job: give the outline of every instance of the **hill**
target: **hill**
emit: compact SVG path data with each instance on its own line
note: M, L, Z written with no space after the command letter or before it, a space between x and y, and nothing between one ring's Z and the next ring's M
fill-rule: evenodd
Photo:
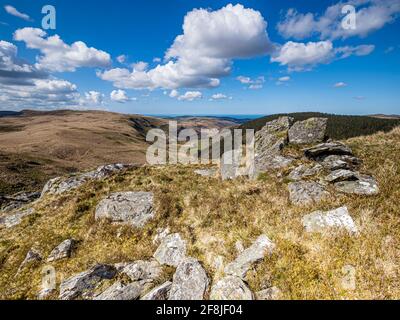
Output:
M297 121L301 121L313 117L317 117L328 118L328 122L327 135L333 139L345 139L360 136L370 135L381 131L384 132L388 132L400 124L400 119L368 116L357 116L339 115L311 112L306 112L302 113L277 114L264 117L241 124L240 128L245 129L254 129L257 131L261 129L265 124L265 123L278 118L284 115L288 115L292 117Z

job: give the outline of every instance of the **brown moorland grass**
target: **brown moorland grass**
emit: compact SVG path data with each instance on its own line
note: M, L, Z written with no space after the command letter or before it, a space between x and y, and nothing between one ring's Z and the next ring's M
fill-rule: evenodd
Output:
M40 288L42 268L46 263L30 264L17 276L16 271L31 246L39 249L45 257L64 239L72 237L80 241L73 258L53 263L59 281L64 278L85 270L96 263L115 263L150 258L157 247L151 242L158 228L169 226L172 232L179 232L189 243L189 254L200 260L212 280L216 280L222 274L215 262L220 255L226 264L236 257L235 242L242 241L245 247L251 244L260 234L265 233L276 243L276 249L271 257L267 257L250 271L247 278L250 288L255 291L272 286L280 288L285 299L400 299L400 206L398 200L400 196L400 127L390 132L355 138L345 141L364 162L362 170L376 177L380 185L380 195L373 197L350 196L339 194L318 204L298 208L289 203L286 180L273 174L263 175L256 181L241 180L225 181L197 176L192 171L199 166L178 166L142 167L123 173L101 182L92 182L76 191L61 197L49 197L36 204L36 214L25 219L21 225L9 230L0 230L0 299L35 299ZM94 220L95 207L102 198L111 192L136 190L151 191L155 193L156 217L141 230L112 225ZM319 209L326 210L336 208L346 204L359 229L359 234L352 237L345 233L336 232L322 235L305 233L301 224L301 218L308 213ZM341 285L344 275L343 268L349 265L354 266L356 273L356 290L347 290ZM173 270L166 268L162 281L171 277ZM294 154L301 151L294 149L289 151Z

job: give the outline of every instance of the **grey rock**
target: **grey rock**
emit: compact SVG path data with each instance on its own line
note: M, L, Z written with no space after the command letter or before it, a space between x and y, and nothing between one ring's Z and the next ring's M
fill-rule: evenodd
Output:
M276 170L285 168L289 166L294 160L293 158L280 155L272 155L268 156L264 156L255 160L255 174L257 175L263 172L266 172L272 170Z
M18 225L22 222L22 219L26 217L35 213L35 211L32 207L27 209L23 209L11 214L7 214L1 217L0 218L0 227L2 226L8 229L14 227Z
M38 262L42 261L42 257L41 253L37 250L33 248L27 252L27 253L25 258L19 267L17 274L23 270L27 265L34 262Z
M158 262L154 260L148 261L143 261L139 260L132 263L127 263L119 272L120 274L124 274L129 277L131 281L138 281L151 282L158 278L162 273L162 268Z
M310 166L302 164L292 170L288 177L292 180L297 181L301 180L305 178L314 176L320 173L323 169L323 167L319 164L313 165L315 166Z
M93 300L104 300L102 301L111 300L117 300L121 301L136 300L140 295L143 289L142 283L135 282L125 285L118 281L112 285L102 293L93 298Z
M13 195L7 196L0 195L0 203L1 211L6 212L11 212L9 211L20 209L28 204L32 203L40 197L40 192L30 192L32 193L24 192L20 192L18 193Z
M198 169L200 170L195 170L194 173L196 173L198 175L205 177L215 177L217 175L218 171L217 169Z
M168 281L163 284L153 289L148 293L144 295L141 299L142 300L168 300L169 296L169 294L172 284L172 282Z
M192 258L187 258L179 264L173 277L173 282L170 291L169 296L169 300L203 300L205 292L207 291L209 284L209 280L205 271L201 265L196 259Z
M218 281L217 283L212 286L210 294L210 300L253 300L253 295L248 286L244 283L242 279L234 276L227 276Z
M272 287L267 289L266 289L256 292L255 296L256 298L256 300L281 300L282 298L282 294L278 287Z
M303 217L302 222L306 232L315 233L325 232L326 231L333 228L336 229L344 229L351 233L357 233L357 228L355 224L348 211L347 207L340 207L340 208L330 211L325 212L321 211L316 211L310 214Z
M327 142L329 143L324 143L314 146L313 147L304 149L305 156L311 159L317 160L330 155L347 155L352 156L353 154L352 150L347 146L344 144L340 142Z
M345 181L358 180L358 173L348 170L340 169L332 172L327 176L324 178L327 182L334 183L342 181Z
M60 290L59 299L64 300L71 300L83 297L83 295L90 295L93 290L97 287L102 280L107 279L112 279L116 274L116 270L114 266L98 264L88 270L73 276L63 281L60 286Z
M352 181L343 181L335 183L334 185L337 190L344 193L351 194L371 196L379 194L379 187L377 181L373 177L366 175L357 175L358 180Z
M322 185L316 182L311 181L309 182L302 181L298 182L293 182L288 185L290 201L294 204L299 205L306 205L311 203L320 201L329 194Z
M164 238L154 254L154 258L161 264L177 267L186 256L186 241L181 238L179 234L175 233L169 235Z
M233 275L243 279L245 278L248 271L254 263L261 261L267 254L270 256L275 248L275 244L265 235L261 235L251 246L238 255L238 257L232 262L227 265L224 270L227 275Z
M110 195L101 201L96 208L95 218L96 220L103 219L109 219L112 223L127 224L136 227L143 227L147 221L154 217L153 202L153 194L148 192L118 192Z
M47 262L51 262L56 261L67 258L70 258L76 242L74 239L67 239L60 244L55 248L52 251L49 256L47 260Z
M326 118L311 118L304 121L296 122L289 130L289 143L294 144L309 144L314 143L321 142L325 139L328 119Z
M100 180L104 179L117 172L134 167L134 165L130 164L112 164L99 167L96 170L84 173L73 175L69 177L65 178L59 177L49 180L44 187L41 194L42 197L48 194L54 195L58 195L74 190L78 188L87 182L93 180Z
M358 168L361 164L361 160L353 156L345 155L330 155L318 160L325 169L333 171L341 169L349 170L353 170Z

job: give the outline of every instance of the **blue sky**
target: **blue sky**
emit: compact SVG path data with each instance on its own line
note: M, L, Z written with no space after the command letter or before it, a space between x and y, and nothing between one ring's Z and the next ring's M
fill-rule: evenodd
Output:
M0 105L0 110L32 108L42 109L57 108L96 108L128 113L159 114L268 114L282 112L315 111L343 114L400 113L400 64L399 19L400 5L398 0L314 1L310 0L298 1L257 0L240 2L195 0L145 1L80 1L0 0ZM56 30L41 30L42 6L52 4L56 9ZM356 10L356 29L343 30L341 8L349 2ZM198 7L206 10L192 11ZM54 35L60 38L54 43ZM181 35L180 41L174 40Z

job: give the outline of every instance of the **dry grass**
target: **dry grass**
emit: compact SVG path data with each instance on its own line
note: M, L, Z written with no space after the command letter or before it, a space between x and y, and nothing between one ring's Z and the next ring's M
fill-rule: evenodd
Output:
M239 239L246 246L262 233L266 234L278 245L275 253L256 266L248 275L249 286L255 291L271 286L278 286L286 299L400 299L400 293L400 227L399 223L400 175L400 127L389 133L351 139L347 142L364 162L362 171L370 173L378 179L381 189L380 195L375 197L362 197L341 195L308 207L296 207L288 204L288 194L285 180L274 175L264 175L257 181L240 180L228 181L201 177L193 174L194 166L141 167L112 178L107 181L91 183L77 191L61 198L49 198L36 206L37 213L12 230L0 230L0 297L8 299L35 298L40 284L41 264L32 265L19 275L14 276L27 251L33 246L41 250L46 257L53 248L65 238L72 237L80 241L76 253L71 259L54 263L59 279L87 269L96 262L113 263L149 258L157 247L151 242L157 228L169 226L172 232L180 232L189 244L189 254L199 259L212 279L221 275L214 265L217 257L222 256L226 264L236 256L235 244ZM142 230L134 230L127 227L120 227L94 221L94 209L101 198L111 192L137 190L151 191L155 192L157 217ZM360 234L355 237L337 233L329 235L310 235L305 233L301 225L301 216L318 209L332 209L346 204L360 229ZM356 290L345 290L341 284L344 275L342 270L348 264L356 269ZM165 279L171 275L172 270L166 270ZM299 150L290 150L293 154Z

